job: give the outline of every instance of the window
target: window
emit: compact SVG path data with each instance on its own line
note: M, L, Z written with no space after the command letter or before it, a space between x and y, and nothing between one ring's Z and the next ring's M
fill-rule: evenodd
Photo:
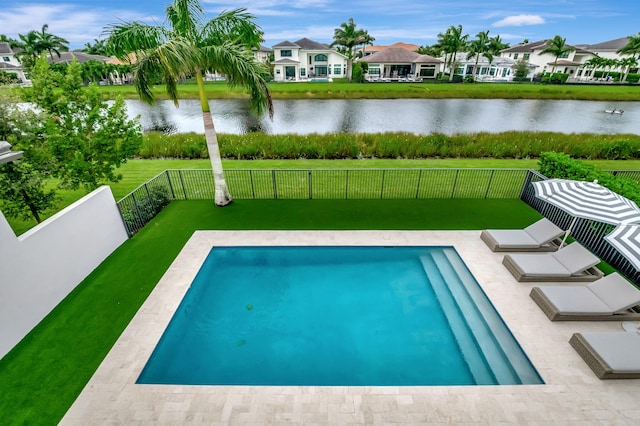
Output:
M422 65L419 71L419 76L422 77L434 77L435 75L435 65Z
M304 68L300 68L300 76L302 77L306 76L306 69Z
M321 54L317 54L319 55L315 55L314 60L316 62L326 62L328 59L327 55Z
M281 50L280 52L280 56L283 57L291 57L292 55L292 50L288 49L286 50Z
M380 73L380 68L369 68L368 73L368 74L375 75L379 75Z
M518 53L515 53L513 57L513 59L518 59L519 55Z
M335 68L334 66L334 74L339 75L342 73L342 70L340 66L336 66Z
M566 51L567 52L563 52L559 57L560 58L568 58L570 52Z
M422 68L419 73L420 77L434 77L435 75L435 68Z
M529 53L525 53L524 55L523 53L523 59L525 60L529 60L530 56L530 54Z
M3 61L5 62L9 62L10 60L10 58L6 56L3 56Z

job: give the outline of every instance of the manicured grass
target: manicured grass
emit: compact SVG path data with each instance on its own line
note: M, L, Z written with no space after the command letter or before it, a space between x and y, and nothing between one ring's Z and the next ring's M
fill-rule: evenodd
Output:
M172 203L133 238L125 242L48 315L37 327L0 361L0 411L4 424L56 424L73 402L124 329L194 231L205 229L255 230L260 229L316 229L329 230L352 229L376 229L383 230L521 228L538 219L541 215L520 200L453 200L239 200L224 209L214 208L212 201L177 201Z
M227 169L331 169L364 168L514 168L537 169L539 160L529 159L424 159L417 160L385 159L318 160L302 160L223 160L223 166ZM130 160L118 170L123 175L123 179L117 183L110 184L116 200L121 199L142 184L167 169L210 169L210 160L178 160L163 159L159 160ZM640 160L582 160L605 170L640 170ZM42 215L45 219L85 195L83 190L77 191L59 191L60 199L57 209ZM19 220L11 218L7 218L15 233L19 235L36 225L35 220Z
M321 83L302 82L298 83L272 83L268 84L274 99L359 99L432 98L437 99L444 98L523 99L554 99L632 101L640 100L640 85L576 85L572 84L556 85L525 83L485 83L463 84L433 83L351 83L343 82ZM231 89L223 82L206 82L206 88L210 99L239 98L247 97L246 92L240 89ZM99 86L100 91L110 98L114 98L118 95L131 99L139 99L134 86ZM178 86L179 97L183 99L198 99L197 86L193 83L185 83ZM154 92L159 99L167 98L164 86L154 86Z

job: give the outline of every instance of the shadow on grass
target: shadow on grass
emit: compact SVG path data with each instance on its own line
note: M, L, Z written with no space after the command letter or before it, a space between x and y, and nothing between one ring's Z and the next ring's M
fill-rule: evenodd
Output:
M254 230L360 230L364 229L385 230L395 229L400 230L478 230L488 228L522 228L542 216L520 200L240 200L225 208L215 208L212 201L175 201L133 238L125 242L98 267L10 352L0 362L0 410L5 424L57 424L78 395L122 332L194 231L206 229Z

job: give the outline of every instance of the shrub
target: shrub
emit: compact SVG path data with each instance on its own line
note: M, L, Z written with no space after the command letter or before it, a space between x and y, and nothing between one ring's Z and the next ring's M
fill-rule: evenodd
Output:
M639 83L637 82L640 81L640 74L633 73L629 73L627 76L626 80L624 80L628 83L633 84Z
M168 189L163 185L150 185L146 187L146 191L135 191L135 202L127 203L123 203L120 205L122 217L126 225L127 229L132 230L136 229L138 225L145 224L158 214L162 209L168 205L171 199Z
M615 192L636 202L640 202L640 184L629 179L619 177L578 160L573 159L565 153L551 152L545 152L540 155L539 168L540 173L549 178L556 178L587 181L592 181L597 180L599 184Z
M555 72L553 74L549 73L545 73L543 76L541 81L544 83L553 84L564 84L567 80L569 78L569 74L565 73Z

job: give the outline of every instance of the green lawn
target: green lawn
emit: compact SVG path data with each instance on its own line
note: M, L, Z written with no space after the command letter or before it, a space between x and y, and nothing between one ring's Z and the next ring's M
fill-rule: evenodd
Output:
M268 84L274 99L363 99L430 98L436 99L447 98L469 98L538 99L604 100L615 101L640 101L640 85L576 85L572 84L556 85L525 83L481 83L467 84L427 83L351 83L343 82L321 83L302 82L296 83L277 83L273 82ZM206 82L206 89L210 99L238 98L247 97L246 92L240 89L231 89L223 82ZM124 86L98 86L102 93L112 99L119 95L131 99L139 99L133 86ZM180 99L198 99L197 84L188 82L177 86ZM160 99L167 98L164 86L154 86L154 93ZM18 94L20 89L15 89Z
M133 238L127 241L91 274L0 362L0 409L3 424L56 424L73 402L102 360L192 233L199 229L316 229L329 230L352 229L455 229L522 228L541 216L520 200L448 200L239 200L225 209L215 208L211 201L177 201L172 203Z
M537 169L538 160L512 159L433 159L410 160L396 159L304 160L224 160L223 164L226 169L326 169L369 168L514 168ZM117 183L110 184L116 200L121 199L142 184L167 169L210 169L210 163L209 159L201 160L166 160L130 160L119 169L119 173L123 175L123 179ZM583 160L605 170L640 170L640 160L624 160L620 161L610 160ZM64 191L59 191L60 200L57 208L42 215L45 219L56 213L60 209L72 203L85 195L85 191ZM36 225L35 220L19 220L11 218L7 218L14 231L18 236Z

